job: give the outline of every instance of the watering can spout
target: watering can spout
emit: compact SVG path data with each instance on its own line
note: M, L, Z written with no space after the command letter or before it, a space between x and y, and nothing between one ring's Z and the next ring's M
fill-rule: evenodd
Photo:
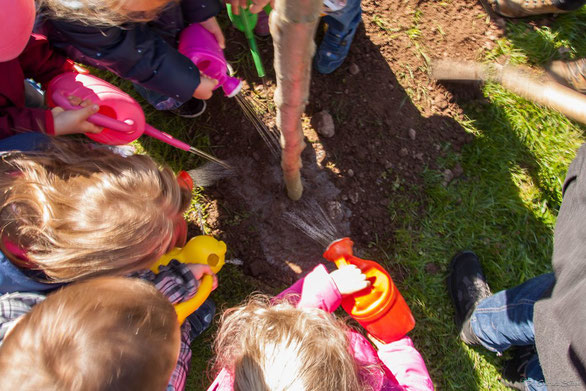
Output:
M226 97L230 98L236 96L241 91L242 87L242 83L240 79L234 77L228 76L227 75L226 79L222 85L222 88Z

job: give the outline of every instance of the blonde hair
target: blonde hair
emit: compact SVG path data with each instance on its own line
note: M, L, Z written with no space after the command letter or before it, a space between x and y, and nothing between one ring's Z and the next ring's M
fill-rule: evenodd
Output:
M246 304L228 310L223 314L214 345L215 356L214 367L216 373L223 368L227 369L234 379L234 389L242 391L254 390L259 391L311 390L316 391L353 391L370 389L368 382L359 374L363 370L372 372L381 369L377 366L359 366L349 348L348 329L344 322L323 310L311 308L297 308L285 300L273 305L267 296L257 295L250 298Z
M119 26L129 23L145 23L154 20L169 3L175 3L180 0L150 0L151 3L159 2L159 5L147 11L131 11L124 7L134 0L38 0L39 14L46 18L55 19L61 19L93 26L102 27L108 27Z
M68 282L83 278L107 274L124 274L147 267L159 258L171 245L175 225L189 205L191 195L189 191L180 187L170 168L160 168L149 156L139 155L123 157L106 148L70 141L54 141L41 152L17 152L3 156L0 165L0 235L5 239L17 245L26 252L27 262L10 258L18 266L42 270L51 282ZM2 242L2 252L9 255Z
M66 390L75 391L148 390L159 391L165 389L176 363L180 336L179 325L172 305L153 285L140 280L120 277L103 277L69 285L50 295L20 320L8 334L0 350L0 390Z

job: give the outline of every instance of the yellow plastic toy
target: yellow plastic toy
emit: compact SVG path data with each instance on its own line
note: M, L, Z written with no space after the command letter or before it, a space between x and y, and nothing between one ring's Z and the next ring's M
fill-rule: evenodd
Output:
M160 258L156 263L151 266L151 270L157 275L159 271L159 266L166 265L173 259L175 259L182 263L206 264L209 265L212 271L217 274L223 266L225 262L226 244L222 241L217 240L211 236L204 235L200 235L189 240L183 248L174 248ZM175 310L177 314L179 322L182 324L187 317L200 307L210 294L213 286L213 277L209 275L204 275L200 282L199 289L193 298L175 305Z

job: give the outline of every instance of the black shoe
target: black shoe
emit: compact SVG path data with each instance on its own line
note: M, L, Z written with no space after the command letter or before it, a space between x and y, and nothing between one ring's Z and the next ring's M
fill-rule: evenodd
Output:
M537 352L533 344L528 346L521 346L514 348L512 359L506 361L502 374L501 383L508 387L525 391L526 369L529 362Z
M450 273L448 277L448 289L455 307L455 322L460 332L460 338L466 343L472 345L479 345L480 343L470 326L470 317L476 306L481 300L491 295L490 289L487 283L477 256L472 251L462 251L454 256L450 264Z
M199 99L193 98L188 101L179 107L169 111L172 113L181 117L186 118L194 118L199 116L204 113L207 105L205 101Z

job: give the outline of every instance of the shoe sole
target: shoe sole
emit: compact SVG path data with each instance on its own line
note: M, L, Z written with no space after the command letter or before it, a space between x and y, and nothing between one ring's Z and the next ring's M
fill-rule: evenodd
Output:
M191 119L194 118L201 116L205 111L207 107L207 104L205 100L202 100L203 104L202 110L197 113L193 114L185 115L178 115L179 117Z

